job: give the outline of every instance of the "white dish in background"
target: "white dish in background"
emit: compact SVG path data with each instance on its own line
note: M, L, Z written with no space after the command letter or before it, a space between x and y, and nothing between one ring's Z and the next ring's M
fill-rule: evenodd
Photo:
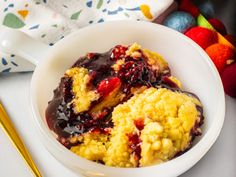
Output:
M130 177L143 177L148 175L150 177L167 177L178 176L198 162L204 154L208 151L215 141L219 134L224 121L225 107L224 93L221 81L217 71L215 67L205 52L195 43L183 35L177 32L163 26L146 22L126 21L118 21L94 25L81 29L58 42L52 47L48 47L38 42L33 40L19 32L6 30L0 37L0 41L4 50L10 50L32 61L37 65L37 61L42 60L37 66L32 79L31 86L31 98L34 121L38 131L38 135L45 146L53 156L75 172L90 176ZM177 77L183 84L184 89L192 92L198 95L203 104L205 113L205 121L203 135L195 141L195 145L187 152L180 156L172 160L162 164L141 168L119 168L109 167L86 160L72 153L57 141L47 126L44 115L47 103L53 96L53 90L57 87L61 77L68 68L81 56L88 52L103 52L108 50L116 44L130 44L134 42L141 44L143 48L147 48L160 54L168 61L173 75Z

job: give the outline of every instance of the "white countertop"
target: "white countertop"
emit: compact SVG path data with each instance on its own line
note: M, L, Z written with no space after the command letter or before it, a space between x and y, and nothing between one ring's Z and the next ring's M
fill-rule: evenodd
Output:
M26 144L44 177L76 177L76 175L61 164L47 151L35 135L36 133L31 122L31 116L29 104L29 86L32 73L20 73L22 74L0 75L0 98L7 110L18 131ZM183 175L180 177L205 177L203 176L212 177L236 177L236 100L226 96L226 113L225 122L221 133L217 141L201 161ZM2 130L0 130L0 177L28 177L32 176L29 170L20 156Z

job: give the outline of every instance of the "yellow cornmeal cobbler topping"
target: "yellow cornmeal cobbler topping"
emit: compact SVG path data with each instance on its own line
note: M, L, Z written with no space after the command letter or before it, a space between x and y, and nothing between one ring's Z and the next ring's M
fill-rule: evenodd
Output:
M160 69L160 71L165 71L167 69L168 65L166 61L164 60L162 56L158 54L147 49L144 49L142 50L144 55L148 58L148 62L153 68L154 69ZM156 67L159 66L159 68Z
M125 62L123 59L121 59L117 61L112 67L115 71L118 71L120 68Z
M126 102L115 107L112 113L112 121L114 122L114 126L111 132L111 135L94 135L90 133L83 136L84 139L80 145L70 148L73 152L87 159L96 161L101 160L107 165L111 166L128 167L135 167L139 164L141 166L147 166L155 163L159 163L167 161L174 157L176 153L186 150L189 147L191 140L190 130L194 127L196 121L199 121L199 114L196 108L196 105L201 106L201 103L195 98L182 93L174 92L164 88L163 89L149 88L142 93L134 95L131 99ZM136 134L140 136L141 144L141 157L139 161L129 147L129 139L127 135L131 135ZM140 131L136 126L134 121L138 119L142 119L144 123L144 128Z
M142 167L165 162L172 159L188 150L191 146L195 136L201 135L201 131L200 127L203 123L203 108L197 96L191 93L183 91L181 82L171 74L168 64L161 55L146 49L142 49L140 45L135 43L129 46L125 46L117 45L109 51L105 53L89 53L85 56L79 59L71 68L67 70L58 87L54 92L54 97L49 103L46 113L47 122L49 126L58 136L58 140L66 147L76 154L86 159L110 166L119 167Z
M68 77L72 77L73 83L72 90L75 96L75 97L72 102L75 106L75 110L78 112L80 112L88 110L90 106L91 102L96 100L99 98L99 94L98 94L94 91L90 91L88 87L89 82L89 78L90 78L88 74L88 70L84 68L79 68L75 67L77 68L73 68L66 71L66 74Z
M171 77L167 77L178 86L178 88L182 89L182 85L180 81L176 78L173 76L169 76Z

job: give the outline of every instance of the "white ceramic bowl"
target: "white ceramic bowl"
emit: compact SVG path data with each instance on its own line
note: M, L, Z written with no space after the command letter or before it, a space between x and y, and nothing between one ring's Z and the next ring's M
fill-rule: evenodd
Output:
M58 42L52 47L48 47L38 42L33 40L19 32L6 30L4 35L0 36L1 45L3 49L13 51L34 62L37 66L32 78L31 89L31 103L34 121L38 131L38 137L54 157L76 173L81 173L87 176L132 177L143 177L148 175L148 177L167 177L178 176L187 170L200 160L213 144L217 138L219 134L223 124L225 112L225 104L223 88L219 75L215 67L205 52L191 40L179 33L163 26L146 22L124 21L118 21L94 25L81 29ZM172 160L162 164L141 168L117 168L105 166L82 158L74 154L68 150L57 141L47 125L45 119L45 111L48 101L53 97L53 91L57 86L66 69L70 67L78 58L88 52L103 52L118 44L131 44L134 42L140 43L143 47L159 53L168 61L173 75L182 81L184 89L197 94L201 100L204 106L205 122L203 129L203 135L195 141L195 145L187 152L180 156ZM38 59L42 61L37 64Z

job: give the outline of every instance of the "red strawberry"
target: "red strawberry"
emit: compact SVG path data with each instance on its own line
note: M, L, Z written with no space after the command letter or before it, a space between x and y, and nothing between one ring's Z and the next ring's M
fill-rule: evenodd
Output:
M223 35L226 35L227 33L225 25L219 20L215 18L212 18L208 20L209 22L215 29L216 30Z
M97 89L99 93L103 96L106 96L116 88L120 86L121 85L121 81L118 77L114 77L112 78L108 78L103 80L98 84L98 88Z
M125 57L126 52L128 48L126 46L118 45L113 48L111 58L117 60L122 58Z
M189 13L195 17L197 17L200 13L197 7L193 4L191 0L180 0L179 6L179 10L182 11L188 12Z
M227 62L227 60L233 59L234 55L234 51L229 47L225 45L217 43L212 45L206 49L207 54L208 54L216 66L219 72L220 74L226 66Z

